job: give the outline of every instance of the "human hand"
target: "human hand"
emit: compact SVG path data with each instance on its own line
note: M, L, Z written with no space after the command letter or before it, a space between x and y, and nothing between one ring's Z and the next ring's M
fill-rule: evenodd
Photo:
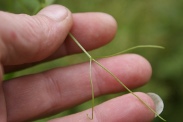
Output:
M30 121L56 113L63 111L91 99L91 91L88 72L88 63L79 64L72 66L56 68L45 72L21 77L10 80L6 82L2 81L4 73L15 71L46 61L72 54L81 52L78 46L67 36L70 31L73 34L87 51L101 46L112 40L116 32L116 22L111 16L101 13L87 13L71 14L68 10L61 6L53 5L43 9L36 16L21 15L17 15L0 11L0 63L0 77L1 81L0 94L0 118L1 122L15 122ZM138 100L130 94L129 94L113 99L94 107L94 117L93 121L110 122L114 122L125 121L132 122L136 121L141 122L149 122L154 118L154 114ZM151 68L148 62L140 56L133 54L126 54L124 55L112 57L99 60L102 64L108 68L130 88L135 88L147 83L151 75ZM95 64L93 64L93 81L95 94L96 96L123 91L126 90L108 74ZM64 122L79 121L83 122L92 121L87 118L86 114L91 113L91 109L64 117L51 120L49 122ZM154 104L150 97L143 93L136 93L140 97L154 109Z

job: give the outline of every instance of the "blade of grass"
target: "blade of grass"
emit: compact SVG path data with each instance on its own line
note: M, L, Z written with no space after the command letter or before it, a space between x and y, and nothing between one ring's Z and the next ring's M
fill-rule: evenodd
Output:
M94 98L95 94L94 96L94 90L92 78L92 61L94 60L90 59L89 74L90 72L90 81L92 94L92 117L88 117L90 116L87 114L88 118L92 120L93 118L94 104Z
M140 48L155 48L164 49L164 47L155 45L138 45L140 46L135 46L127 49L119 52L111 55L99 57L101 58L105 58L115 56L129 51ZM98 58L98 57L97 56L97 58Z
M162 120L165 121L167 121L163 118L154 110L148 105L139 97L135 94L118 78L109 70L104 66L93 58L92 57L81 45L74 36L70 33L69 34L70 36L73 40L83 51L88 57L90 60L90 80L92 91L92 117L90 118L87 113L87 116L91 119L93 119L94 102L94 92L92 78L92 69L91 71L92 65L92 61L93 61L103 69L107 72L117 81L130 93L134 96L143 104L158 117ZM124 51L120 52L114 55L120 54L127 51L138 48L145 47L160 48L164 48L160 46L148 45L141 45L143 46L139 46L133 47Z

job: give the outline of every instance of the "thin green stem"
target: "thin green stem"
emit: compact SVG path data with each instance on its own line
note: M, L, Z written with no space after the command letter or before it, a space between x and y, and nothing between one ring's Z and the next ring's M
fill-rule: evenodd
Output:
M83 51L89 58L90 60L90 68L89 66L90 72L90 80L92 91L92 118L91 118L88 116L90 119L93 119L93 115L94 103L94 91L92 79L92 61L93 61L108 73L117 81L130 93L134 96L143 104L148 108L157 116L161 119L161 120L166 121L166 120L162 118L159 114L148 105L139 97L130 90L122 81L118 78L109 70L100 63L93 58L92 57L81 45L71 33L69 33L70 36L74 41ZM116 54L115 55L128 51L134 49L144 47L162 48L164 48L160 46L148 45L141 45L143 46L139 46L133 47L124 51L120 52Z
M127 49L114 54L107 56L101 57L104 58L115 56L129 51L140 48L155 48L164 49L164 47L155 45L138 45L140 46L135 46Z
M94 104L94 90L92 78L92 59L93 59L89 53L84 49L74 36L70 33L69 34L70 36L74 41L82 50L88 57L90 60L89 73L90 71L90 80L92 95L92 117L88 117L90 116L87 114L88 118L92 120L93 118Z
M73 40L82 50L89 58L90 59L92 59L91 55L86 51L76 39L70 32L69 34L70 36Z
M90 81L92 94L92 117L88 117L90 116L87 114L88 118L92 120L93 118L94 104L94 98L95 94L94 96L94 90L92 78L92 59L90 59L90 64L89 68L90 76Z

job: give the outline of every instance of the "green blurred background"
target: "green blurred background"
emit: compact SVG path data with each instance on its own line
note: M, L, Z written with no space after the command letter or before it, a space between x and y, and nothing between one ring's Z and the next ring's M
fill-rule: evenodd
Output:
M93 56L114 54L112 53L118 52L133 46L139 45L150 44L163 46L166 48L165 50L153 49L148 48L131 51L133 53L137 53L145 57L152 64L153 72L152 79L147 85L134 91L150 92L154 92L159 94L162 98L165 104L164 112L161 114L164 118L170 122L179 122L183 121L183 87L182 79L183 73L183 5L183 0L113 0L109 1L105 0L48 0L48 4L53 3L61 4L65 6L70 9L73 13L80 12L103 12L107 13L111 15L115 18L118 23L118 29L117 34L113 42L99 49L90 52ZM50 62L21 71L5 75L5 79L10 79L10 78L27 74L39 72L60 66L65 66L88 60L84 54L80 54L62 58L54 61L50 63ZM7 11L15 13L24 13L32 15L36 11L39 9L40 5L37 0L0 0L0 10ZM49 119L54 117L58 117L74 113L91 107L90 101L71 109L66 111L49 118L43 119L35 122L43 122ZM95 99L96 105L106 100L111 98L122 94L121 92L120 94L108 95ZM162 122L157 117L153 122Z

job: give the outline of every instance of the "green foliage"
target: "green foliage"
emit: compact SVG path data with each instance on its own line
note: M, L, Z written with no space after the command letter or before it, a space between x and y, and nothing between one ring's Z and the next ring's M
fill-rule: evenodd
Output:
M163 99L165 103L165 108L162 115L168 121L173 121L178 122L182 120L183 106L183 96L182 98L183 90L181 87L183 86L182 80L183 66L183 47L182 49L183 41L183 0L177 0L176 1L170 0L115 0L111 1L101 0L79 0L75 1L67 0L57 0L55 1L49 0L49 4L53 2L63 5L70 9L73 13L80 12L103 12L111 14L118 22L118 31L116 36L113 42L106 46L102 48L93 51L90 53L94 56L98 56L101 54L104 56L119 52L130 47L138 45L150 44L155 45L159 45L165 47L165 50L161 50L141 49L135 50L135 54L136 53L140 54L148 59L152 65L153 71L153 75L150 83L136 91L154 92L158 93ZM32 15L38 9L40 5L37 0L16 0L18 1L10 0L5 1L1 0L0 3L0 9L6 11L17 13L26 13ZM17 76L30 73L34 73L38 72L59 66L64 66L87 60L84 55L75 55L60 59L48 64L44 65L44 64L36 67L19 72L14 74L6 75L7 79L11 77ZM91 107L90 102L84 104L62 113L56 116L61 116L85 109ZM95 101L96 104L101 102L110 98L122 94L116 94L114 95L107 95L103 97L98 98ZM159 122L159 119L155 119L154 122ZM70 60L74 58L76 60ZM40 120L41 122L46 120ZM82 58L78 57L82 56Z

